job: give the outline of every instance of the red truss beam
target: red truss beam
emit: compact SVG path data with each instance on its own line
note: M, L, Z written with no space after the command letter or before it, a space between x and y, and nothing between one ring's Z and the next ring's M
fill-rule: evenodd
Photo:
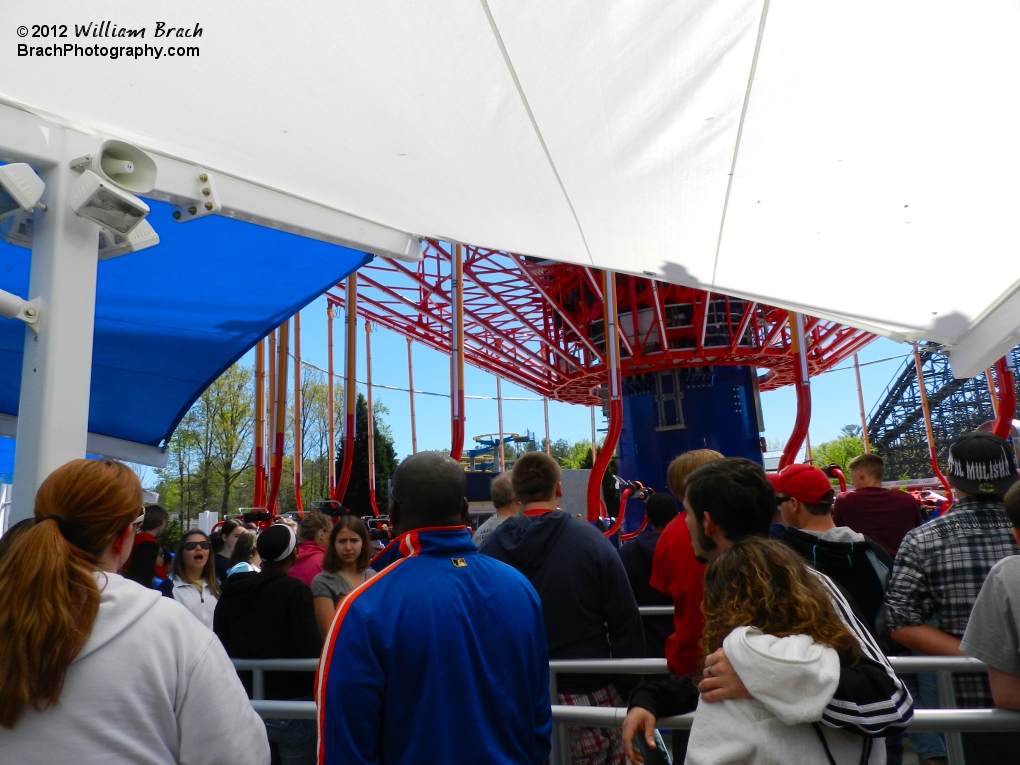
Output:
M606 381L604 322L600 271L474 247L464 246L464 315L467 362L554 400L590 405L600 402L593 390ZM624 377L676 367L718 365L748 365L769 371L760 380L763 391L794 383L788 311L733 297L627 275L616 276L622 368ZM379 258L358 271L358 314L369 320L446 354L450 353L452 245L427 240L422 261L412 265ZM807 317L805 324L809 373L814 376L847 359L874 339L874 335L829 321ZM345 284L336 285L340 294L328 294L330 303L343 307Z

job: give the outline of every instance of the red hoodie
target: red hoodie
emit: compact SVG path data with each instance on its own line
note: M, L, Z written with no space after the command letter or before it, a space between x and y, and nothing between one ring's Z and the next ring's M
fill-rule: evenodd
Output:
M289 575L300 580L310 587L312 581L316 575L322 571L325 550L314 543L306 541L299 544L297 561L288 572Z

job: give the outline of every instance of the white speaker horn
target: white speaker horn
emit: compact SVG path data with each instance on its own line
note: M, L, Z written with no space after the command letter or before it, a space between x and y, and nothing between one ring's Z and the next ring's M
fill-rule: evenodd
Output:
M111 139L104 141L98 154L85 156L71 163L76 170L89 170L118 187L134 194L146 194L154 188L157 174L156 163L144 151L126 142Z

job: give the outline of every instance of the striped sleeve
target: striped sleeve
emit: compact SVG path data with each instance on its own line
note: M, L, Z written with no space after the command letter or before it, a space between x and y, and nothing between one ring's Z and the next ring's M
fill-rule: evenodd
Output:
M842 594L823 573L815 572L828 592L832 603L841 619L855 635L862 649L862 658L851 666L845 663L841 666L840 680L836 692L823 713L822 722L830 727L847 729L870 736L884 736L898 732L906 727L913 715L913 701L902 680L897 676L866 626L859 620Z

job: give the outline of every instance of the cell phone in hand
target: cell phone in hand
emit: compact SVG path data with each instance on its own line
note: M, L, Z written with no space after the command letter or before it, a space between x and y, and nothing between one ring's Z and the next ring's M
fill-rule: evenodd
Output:
M642 732L639 730L633 741L634 746L640 751L646 765L672 765L672 760L666 748L663 740L658 730L655 730L654 737L656 746L655 750L649 747Z

